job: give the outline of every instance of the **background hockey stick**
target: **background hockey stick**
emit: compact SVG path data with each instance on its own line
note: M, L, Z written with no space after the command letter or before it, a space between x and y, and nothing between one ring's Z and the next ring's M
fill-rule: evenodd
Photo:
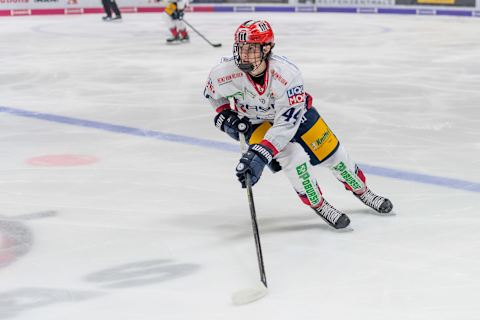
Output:
M232 298L233 304L239 305L249 303L264 297L267 293L267 282L260 239L253 196L251 179L250 174L246 173L246 186L253 231L256 247L257 259L259 268L261 284L258 287L241 290L233 294ZM245 137L243 133L239 133L240 145L242 154L247 151L247 145ZM234 108L234 102L233 98L230 98L230 105L233 110Z
M189 23L184 19L183 18L184 23L189 27L202 38L208 43L212 46L215 47L220 47L223 45L220 43L213 43L210 41L202 34L195 28Z

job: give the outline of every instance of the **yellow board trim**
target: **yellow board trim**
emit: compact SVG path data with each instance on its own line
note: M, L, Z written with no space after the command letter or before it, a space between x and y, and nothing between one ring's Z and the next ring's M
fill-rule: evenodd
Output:
M422 4L455 4L455 0L417 0L417 3Z
M319 118L315 124L305 133L301 137L311 151L313 152L320 162L322 161L332 153L339 143L337 138L329 128L322 118Z
M268 122L264 122L254 130L249 140L249 144L257 144L261 142L263 140L266 133L271 126L272 128L272 124Z

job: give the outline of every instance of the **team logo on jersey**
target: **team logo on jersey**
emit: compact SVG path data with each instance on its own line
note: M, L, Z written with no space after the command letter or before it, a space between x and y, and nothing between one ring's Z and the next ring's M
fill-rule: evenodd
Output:
M225 97L228 99L233 98L238 99L242 99L243 101L244 97L244 93L243 93L239 91L231 95Z
M239 73L230 74L226 76L219 78L217 78L217 81L219 85L222 85L230 82L234 79L239 78L243 76L243 72L237 72Z
M213 86L213 83L210 77L208 80L204 91L204 95L207 96L208 93L211 93L213 95L215 94L215 90Z
M287 90L287 94L288 100L290 105L292 105L306 101L305 100L305 95L303 87L303 85L300 85L298 86Z
M272 69L271 72L272 75L274 79L276 79L278 81L282 84L286 86L288 83L279 73Z

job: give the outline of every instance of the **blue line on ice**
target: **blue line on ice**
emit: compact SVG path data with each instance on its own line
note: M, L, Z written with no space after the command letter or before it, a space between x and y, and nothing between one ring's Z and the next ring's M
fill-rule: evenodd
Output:
M8 107L0 106L0 112L22 117L32 118L59 123L97 129L105 131L134 135L172 142L214 149L222 151L238 152L239 148L237 144L220 142L212 140L195 138L186 136L136 128L83 119L68 117L52 114L35 112ZM380 176L419 183L441 186L449 188L475 192L480 192L480 184L469 181L429 175L364 164L359 164L362 169L366 173Z

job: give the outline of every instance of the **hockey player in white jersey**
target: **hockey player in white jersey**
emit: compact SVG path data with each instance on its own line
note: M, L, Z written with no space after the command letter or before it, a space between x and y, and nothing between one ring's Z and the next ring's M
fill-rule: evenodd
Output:
M312 174L312 166L319 165L327 167L344 186L366 205L382 214L388 214L393 208L391 201L374 193L367 187L365 175L349 155L312 104L312 97L305 92L302 76L298 68L285 57L275 55L271 52L275 44L272 28L267 21L250 21L240 24L236 31L232 58L225 58L211 70L204 92L205 96L217 112L213 122L218 128L237 140L240 132L244 133L249 145L248 151L242 156L236 168L236 174L243 187L245 187L245 175L249 172L253 186L260 178L264 167L268 166L274 172L283 171L302 201L309 206L331 226L337 229L346 228L350 223L348 216L335 208L325 200L316 179ZM233 97L235 104L235 110L231 110L229 101Z
M188 0L168 0L168 4L165 9L165 12L169 17L168 25L171 36L166 39L167 43L180 43L189 41L189 35L186 28L186 24L183 22L184 10L188 4Z

